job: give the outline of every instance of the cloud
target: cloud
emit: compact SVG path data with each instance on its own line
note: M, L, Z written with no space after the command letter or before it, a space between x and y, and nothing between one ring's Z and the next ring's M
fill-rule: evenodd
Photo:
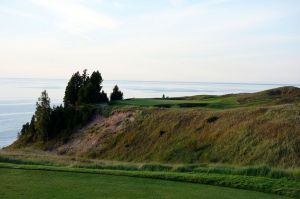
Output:
M72 33L84 33L100 29L113 29L119 26L118 25L117 21L110 17L106 15L100 13L92 9L84 4L84 1L78 0L67 0L63 1L59 0L31 0L32 3L36 5L41 7L49 12L55 19L55 23L58 23L59 27L63 29Z

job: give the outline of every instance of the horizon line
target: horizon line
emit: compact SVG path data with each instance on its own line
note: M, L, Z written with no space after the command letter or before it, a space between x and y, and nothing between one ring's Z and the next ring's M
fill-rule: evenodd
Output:
M103 82L108 81L119 81L123 82L127 81L136 82L155 82L160 83L158 82L169 83L192 83L211 84L238 84L257 85L287 85L285 86L291 85L296 86L300 86L300 82L296 83L271 83L253 82L225 82L219 81L221 82L213 81L189 81L181 80L177 81L171 80L142 80L116 79L104 79ZM4 77L0 76L0 79L12 79L37 80L68 80L71 78L59 78L41 77Z

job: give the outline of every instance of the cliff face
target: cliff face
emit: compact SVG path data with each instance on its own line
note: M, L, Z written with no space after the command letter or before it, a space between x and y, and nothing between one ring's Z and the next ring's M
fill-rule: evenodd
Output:
M240 108L225 110L168 109L150 108L141 108L129 111L123 111L115 112L108 118L99 117L92 122L85 128L74 134L68 142L53 149L60 154L65 154L112 160L143 162L188 163L210 162L217 163L224 163L242 165L253 165L264 164L272 166L289 167L300 167L300 104L290 104L259 107Z

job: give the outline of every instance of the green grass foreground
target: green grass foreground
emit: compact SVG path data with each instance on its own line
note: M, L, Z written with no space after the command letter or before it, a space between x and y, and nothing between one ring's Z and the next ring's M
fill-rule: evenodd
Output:
M46 197L58 198L59 195L65 196L69 194L72 199L74 189L78 191L82 191L82 194L93 193L97 195L101 193L105 195L111 192L111 198L123 198L113 194L119 194L125 198L155 198L161 195L164 198L187 198L187 194L191 194L190 198L199 198L202 194L204 198L229 198L229 196L234 198L279 198L272 195L267 195L255 196L256 192L243 192L242 190L228 189L227 191L228 197L221 193L223 189L226 193L226 189L213 187L214 191L210 192L205 190L202 184L198 189L196 185L186 184L178 184L171 182L163 181L165 180L203 184L212 185L250 190L287 196L296 198L300 198L300 182L283 179L274 179L263 177L242 176L218 174L196 173L159 172L147 171L132 171L110 170L104 170L64 167L60 167L37 165L27 165L4 163L0 163L0 187L3 198L19 198L18 193L22 193L23 188L26 195L26 189L33 196L42 190L42 194L51 194ZM162 190L156 190L150 187L152 182L147 179L137 179L139 178L150 178L157 179L158 186ZM118 180L113 181L115 185L110 184L106 182L105 178L116 178L127 179L128 183L122 183ZM96 175L93 176L89 174L112 175L101 178ZM135 192L135 186L140 186L142 185L147 186L140 189ZM53 191L52 187L60 189L61 193ZM187 192L184 186L190 187L191 191ZM139 177L130 179L121 177L121 176L134 177ZM140 190L142 189L150 190L149 193ZM166 183L169 188L161 186ZM185 195L180 195L180 193L175 194L173 193L180 192ZM106 190L103 186L110 186ZM42 186L44 188L38 188L38 185ZM97 180L99 181L100 185L97 185ZM64 187L70 187L70 189L62 188ZM64 181L69 179L69 183ZM83 194L80 198L85 198ZM150 195L156 193L159 195ZM11 194L11 196L7 195L2 194ZM54 193L56 197L52 197ZM133 189L130 191L126 189ZM119 190L118 186L121 186ZM133 195L130 195L131 191ZM145 196L138 194L144 194ZM47 171L47 173L42 172ZM67 191L67 193L62 192Z
M116 198L120 199L151 198L166 198L179 199L183 198L192 199L211 199L215 198L222 199L250 199L254 198L275 199L284 199L285 197L251 191L227 188L196 184L150 179L127 177L130 176L140 176L133 172L122 172L118 174L118 172L107 171L95 172L90 170L66 169L68 168L40 167L30 166L1 164L0 175L0 198L11 199L24 198L28 199L41 198L45 199L50 198L62 199L91 198L105 199ZM123 176L103 175L106 174L117 174L123 175L127 174L129 176ZM142 175L150 175L146 173ZM3 168L5 167L12 167L10 168ZM11 169L13 168L20 168L18 169ZM100 173L96 175L93 173Z

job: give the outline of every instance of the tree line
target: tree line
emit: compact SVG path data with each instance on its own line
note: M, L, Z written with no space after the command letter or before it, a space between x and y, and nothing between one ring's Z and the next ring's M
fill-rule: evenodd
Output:
M101 87L103 80L101 74L97 71L93 72L90 77L87 73L87 70L84 70L82 75L78 72L72 75L72 76L67 85L65 92L64 100L64 104L66 107L70 105L87 104L107 103L110 101L109 100L106 93L102 90L102 85ZM117 85L116 85L113 90L111 94L110 99L111 101L118 100L122 100L123 98L123 94L119 89Z
M117 85L114 87L109 99L107 95L102 89L103 80L99 71L95 71L90 75L87 74L87 70L84 70L82 74L79 72L74 73L68 82L65 91L64 99L63 100L64 104L62 105L51 107L50 100L47 91L43 91L38 99L35 112L30 122L24 124L19 134L19 139L25 144L39 141L46 142L52 139L59 139L63 140L67 139L74 130L88 123L99 109L98 104L109 104L109 102L123 99L123 94L119 89Z

